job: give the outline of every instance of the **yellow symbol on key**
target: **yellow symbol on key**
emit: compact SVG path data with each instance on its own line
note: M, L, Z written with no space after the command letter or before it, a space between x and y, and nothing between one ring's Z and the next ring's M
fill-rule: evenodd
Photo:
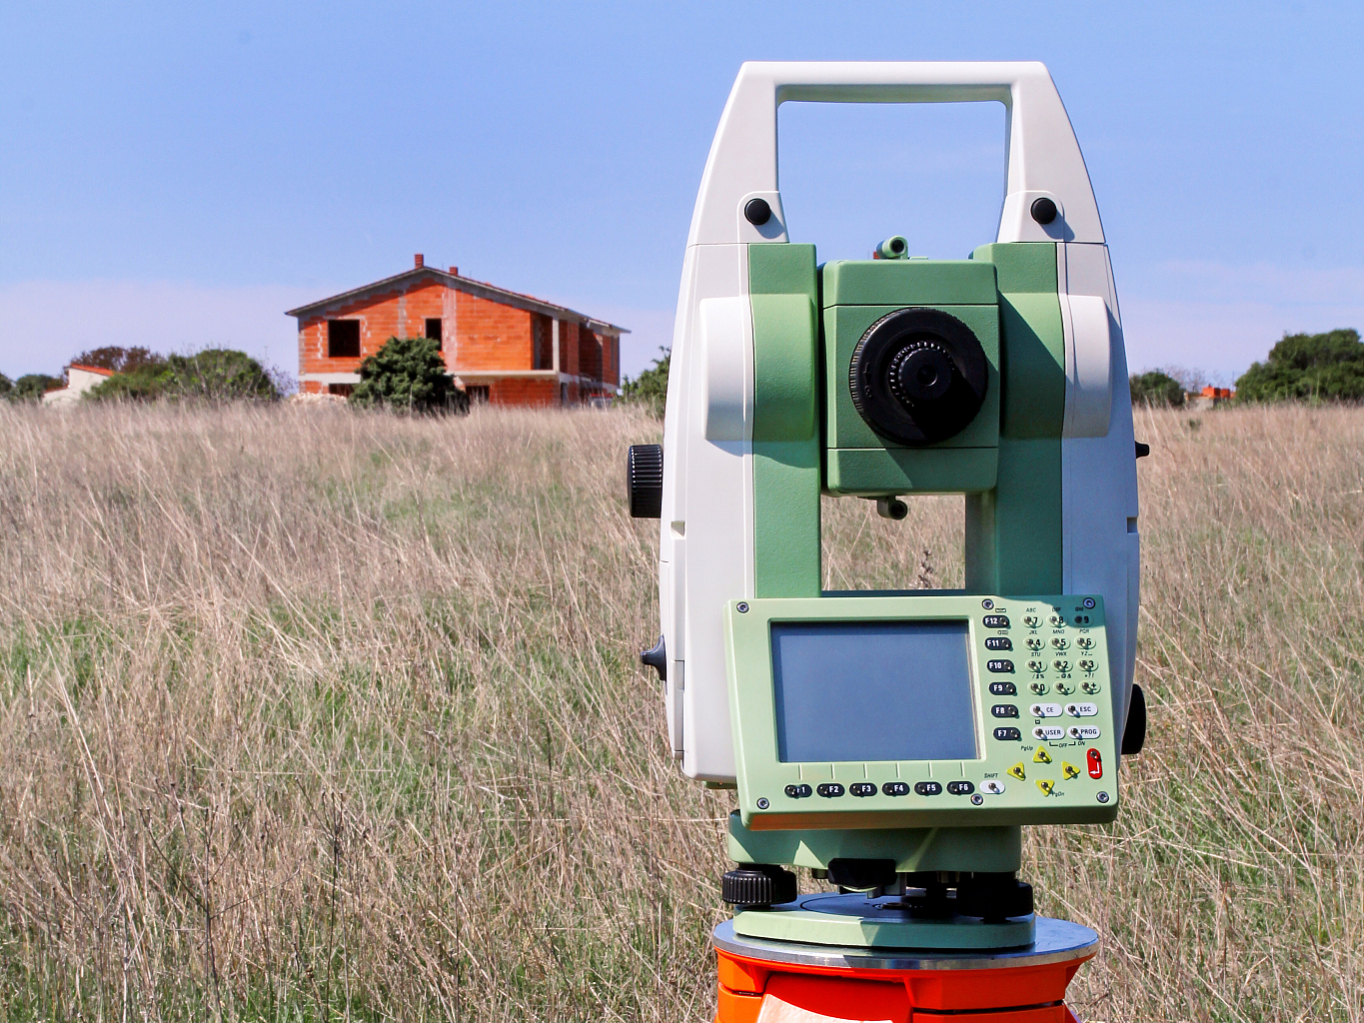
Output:
M1033 761L1037 763L1047 764L1053 762L1045 747L1039 746L1034 754Z
M1044 779L1036 781L1036 785L1040 789L1044 796L1049 796L1053 793L1054 785L1054 781Z
M1025 770L1023 762L1020 762L1008 769L1007 773L1019 780L1025 780Z
M1081 772L1078 768L1068 762L1062 761L1062 769L1063 775L1066 780L1071 780L1079 777Z

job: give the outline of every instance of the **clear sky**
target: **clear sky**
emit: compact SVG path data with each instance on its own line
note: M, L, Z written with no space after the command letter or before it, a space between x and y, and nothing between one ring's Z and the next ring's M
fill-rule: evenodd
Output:
M5 4L0 15L0 372L57 372L74 352L103 344L143 344L165 352L217 344L240 348L296 371L294 322L283 310L404 270L418 251L431 263L610 319L634 330L622 348L627 371L641 367L669 340L686 229L711 137L739 64L746 59L929 60L1040 59L1048 64L1074 124L1093 182L1114 263L1132 368L1180 365L1229 380L1285 333L1364 325L1364 3L825 3L550 4L484 3ZM781 181L793 240L817 242L822 258L865 257L880 238L904 232L915 254L958 258L993 237L1003 182L1003 111L997 104L899 108L787 104L781 116Z

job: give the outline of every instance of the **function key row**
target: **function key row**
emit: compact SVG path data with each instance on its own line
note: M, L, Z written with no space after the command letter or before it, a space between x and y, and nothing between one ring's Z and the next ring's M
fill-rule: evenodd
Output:
M785 787L785 794L790 798L805 798L815 794L825 798L839 798L845 794L845 787L838 783L822 783L813 789L809 784L792 784ZM883 795L894 797L907 796L911 790L911 783L900 781L882 783L879 790ZM943 784L937 781L921 781L913 784L912 791L919 796L934 796L942 794L944 790ZM878 786L868 781L849 784L846 791L856 797L869 797L877 794ZM947 783L946 791L954 795L969 795L975 790L971 781L955 780Z

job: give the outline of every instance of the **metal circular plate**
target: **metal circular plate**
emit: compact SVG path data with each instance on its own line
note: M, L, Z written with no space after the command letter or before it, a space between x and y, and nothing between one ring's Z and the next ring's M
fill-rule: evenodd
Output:
M735 933L732 920L723 922L713 931L713 942L718 949L753 959L802 965L879 970L945 970L1011 968L1050 964L1087 958L1098 952L1098 934L1091 929L1072 922L1036 916L1036 940L1030 945L1009 949L955 950L895 949L816 945L741 936Z

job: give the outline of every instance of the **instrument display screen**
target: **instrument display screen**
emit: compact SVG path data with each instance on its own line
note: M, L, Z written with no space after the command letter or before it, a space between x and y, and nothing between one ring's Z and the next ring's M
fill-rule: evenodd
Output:
M780 762L972 760L979 756L973 707L968 622L963 620L933 621L772 621L770 629L778 753Z

